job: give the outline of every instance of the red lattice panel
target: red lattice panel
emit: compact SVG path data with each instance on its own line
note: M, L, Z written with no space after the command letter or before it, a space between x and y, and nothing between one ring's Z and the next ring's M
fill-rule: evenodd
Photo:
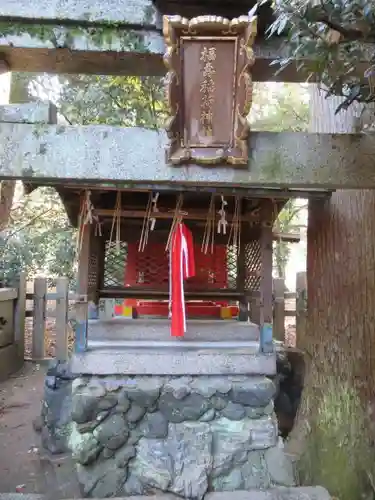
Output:
M124 282L125 286L135 287L137 286L141 287L156 288L156 289L168 287L169 279L169 262L168 255L165 251L165 244L150 243L142 253L138 251L139 242L128 244L128 250L127 265Z
M144 252L138 252L138 243L128 243L127 267L125 275L124 285L132 287L136 286L152 288L167 288L169 281L169 255L165 250L165 244L161 244L153 243L146 247ZM224 289L228 287L227 254L227 249L225 245L219 245L215 246L213 253L202 253L199 245L195 245L196 276L188 280L186 287L188 289Z

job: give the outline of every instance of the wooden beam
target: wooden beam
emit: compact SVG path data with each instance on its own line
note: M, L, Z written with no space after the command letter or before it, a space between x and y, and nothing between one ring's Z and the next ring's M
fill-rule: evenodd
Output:
M167 299L169 295L169 290L156 290L144 288L134 288L126 287L128 288L112 289L103 289L99 290L99 296L102 298L143 298L145 299L150 298ZM218 290L212 289L214 290L198 291L185 291L185 298L190 299L212 299L216 298L237 300L241 298L242 293L235 290L225 290L227 289Z
M85 190L107 192L111 191L132 192L150 192L171 193L175 194L179 192L196 193L217 193L217 188L207 185L188 185L174 184L173 186L156 183L149 184L145 183L132 183L131 187L122 187L108 183L102 182L89 183L85 182L79 183L66 179L63 184L42 179L41 181L33 181L25 183L29 193L41 186L51 186L58 190L64 189L75 190L77 195ZM325 199L331 196L333 190L323 189L316 189L310 188L306 189L290 188L282 188L222 186L221 193L226 196L232 196L237 195L249 198L271 198L275 200L286 200L292 198L312 198Z
M299 233L287 233L273 232L273 241L282 241L290 243L299 243L301 238ZM145 216L145 210L122 210L120 214L124 219L143 219ZM195 210L189 209L183 219L192 220L206 221L208 215L200 210ZM115 211L112 209L95 209L95 214L101 218L105 217L113 218ZM174 211L168 212L160 211L152 214L152 218L159 219L172 219L174 216ZM259 215L254 215L248 214L241 217L242 222L252 222L259 223ZM227 218L228 222L232 220L232 214L228 213Z
M201 210L191 209L187 209L186 215L184 215L184 219L188 220L192 220L207 221L207 209L206 212ZM146 213L145 210L121 210L121 217L128 218L143 219ZM159 219L172 219L174 216L174 210L169 212L161 211L162 210L160 207L158 212L152 214L152 218ZM108 217L112 218L116 210L110 209L96 209L95 212L99 217ZM254 215L248 214L241 217L241 221L245 222L258 221L259 219L259 215ZM228 214L227 218L230 222L232 219L232 214Z
M43 24L27 21L14 24L9 20L1 22L0 16L0 25L5 27L5 35L0 35L0 53L4 60L5 66L16 72L40 72L70 74L136 75L141 76L151 75L156 76L164 76L166 72L163 56L165 49L164 39L156 25L143 24L137 27L130 25L103 26L100 22L92 25L82 21L80 26L74 25L48 22ZM278 66L270 65L273 61L287 56L283 39L277 38L270 40L258 39L254 46L255 63L251 70L253 80L261 82L275 81L282 82L305 82L308 77L311 84L315 78L299 69L294 62L278 73ZM368 65L359 61L356 67L357 73L362 78Z
M274 241L281 241L291 243L298 243L301 241L301 237L299 233L287 233L273 232L273 237Z
M136 128L128 128L105 126L76 126L17 124L3 123L0 128L0 178L39 182L52 181L56 184L74 181L76 183L101 182L108 186L131 189L133 184L176 186L233 187L248 189L257 187L286 189L301 188L306 190L348 188L375 188L375 142L372 135L357 134L337 135L324 134L253 132L249 140L251 155L247 168L203 167L192 164L182 167L174 167L166 164L164 153L167 140L165 132Z

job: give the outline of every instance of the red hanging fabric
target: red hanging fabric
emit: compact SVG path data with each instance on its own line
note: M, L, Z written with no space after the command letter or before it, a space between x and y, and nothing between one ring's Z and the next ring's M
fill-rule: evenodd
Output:
M191 277L195 275L195 267L193 239L191 231L182 223L178 223L173 234L170 249L170 277L169 281L170 293L170 297L169 301L171 322L171 335L177 337L183 336L186 331L186 322L184 292L184 279Z

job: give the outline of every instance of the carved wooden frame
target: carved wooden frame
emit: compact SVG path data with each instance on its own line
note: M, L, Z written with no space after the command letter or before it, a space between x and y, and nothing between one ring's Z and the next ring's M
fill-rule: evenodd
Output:
M257 21L255 17L251 19L246 15L232 20L215 16L200 16L189 20L180 16L163 16L163 33L166 44L166 51L164 55L164 62L168 70L166 81L167 100L171 115L166 125L166 130L170 141L166 151L166 162L173 165L193 163L204 165L228 165L246 167L249 161L248 140L250 129L247 117L251 108L253 84L250 69L255 61L254 52L252 46L257 32ZM236 51L234 57L236 68L233 86L233 112L234 120L232 124L233 143L231 148L205 147L185 147L183 138L184 132L181 101L184 97L183 90L183 68L180 48L182 37L189 37L193 40L202 36L211 37L213 41L222 40L236 39Z

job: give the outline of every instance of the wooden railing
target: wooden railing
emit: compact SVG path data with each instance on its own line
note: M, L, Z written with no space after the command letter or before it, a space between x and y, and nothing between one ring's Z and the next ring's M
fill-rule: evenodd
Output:
M26 317L32 317L32 335L31 358L34 361L42 360L46 358L45 342L46 322L47 318L55 318L55 336L56 340L55 357L60 360L66 360L68 356L68 334L69 330L68 323L69 318L74 317L74 305L76 294L69 292L69 279L62 277L56 280L56 286L54 291L47 291L47 278L35 278L33 285L33 292L26 293Z
M301 337L304 333L307 304L307 287L306 272L300 272L296 274L296 292L285 292L285 281L281 278L273 278L273 295L274 299L273 318L273 336L274 340L285 342L285 328L286 318L290 317L294 317L295 321L297 336Z
M36 278L33 283L33 292L26 293L26 317L33 317L31 359L35 361L45 359L45 335L47 318L55 318L55 334L56 340L55 357L60 360L66 360L68 356L68 335L69 331L68 320L76 317L75 306L77 295L69 291L69 283L67 278L58 278L54 291L47 291L47 278ZM285 341L285 326L286 318L294 317L298 336L303 334L306 305L306 273L297 273L296 292L285 292L285 283L283 279L276 278L273 280L274 296L273 336L275 340ZM257 294L253 294L256 301Z

